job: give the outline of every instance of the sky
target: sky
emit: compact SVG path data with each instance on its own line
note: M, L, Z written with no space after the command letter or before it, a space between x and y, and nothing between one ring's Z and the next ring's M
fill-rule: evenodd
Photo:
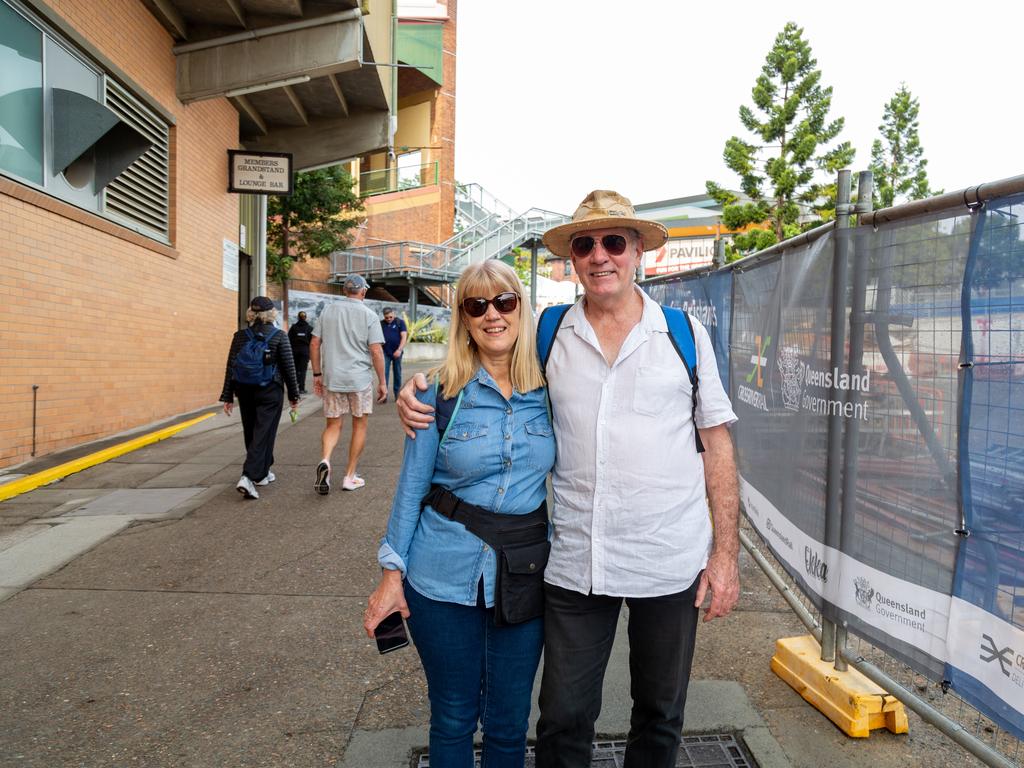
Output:
M971 3L860 0L838 18L835 3L786 0L774 3L668 0L462 0L458 4L456 87L456 179L462 183L476 183L518 213L536 207L570 215L591 188L614 189L639 204L705 193L706 179L736 190L740 180L721 161L725 141L732 135L750 139L737 117L740 104L752 105L751 90L773 42L788 20L800 25L822 72L822 84L834 88L830 116L846 118L840 140L849 140L857 151L851 170L866 170L885 106L903 82L920 102L919 133L932 189L951 191L1024 173L1024 98L1019 90L1024 1L988 0Z

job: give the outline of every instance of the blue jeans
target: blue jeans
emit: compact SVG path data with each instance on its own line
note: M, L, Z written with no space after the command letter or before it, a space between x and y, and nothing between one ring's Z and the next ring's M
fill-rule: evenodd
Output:
M394 367L394 384L393 389L396 399L402 385L402 354L398 358L393 357L393 352L384 352L384 362L385 384L387 386L390 379L391 368Z
M426 675L430 708L429 758L432 768L473 768L473 739L479 721L483 731L482 768L523 768L532 689L541 653L543 638L543 618L515 625L495 627L492 609L431 600L420 594L406 582L405 595L410 612L408 625Z

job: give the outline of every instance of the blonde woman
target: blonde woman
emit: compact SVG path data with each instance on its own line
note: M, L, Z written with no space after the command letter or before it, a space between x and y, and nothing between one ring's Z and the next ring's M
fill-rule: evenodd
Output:
M555 448L543 377L537 360L533 316L521 282L509 265L493 260L466 268L459 279L446 361L432 373L433 385L417 396L442 414L437 427L406 441L403 465L386 533L377 557L384 570L380 585L370 597L363 625L371 638L380 621L395 611L406 617L426 674L431 711L430 762L440 768L472 768L473 738L479 722L483 731L483 765L493 768L523 767L532 687L541 652L543 633L543 571L549 550L545 479L554 462Z

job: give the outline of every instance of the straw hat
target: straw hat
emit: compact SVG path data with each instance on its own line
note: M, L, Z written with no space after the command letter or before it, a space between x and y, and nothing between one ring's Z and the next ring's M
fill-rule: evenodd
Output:
M580 204L569 223L557 226L547 231L543 236L543 242L550 251L559 257L570 258L570 243L573 236L584 231L612 228L627 228L636 230L642 235L644 251L656 250L666 242L668 235L666 228L659 222L637 218L634 208L629 200L616 192L608 190L594 190Z

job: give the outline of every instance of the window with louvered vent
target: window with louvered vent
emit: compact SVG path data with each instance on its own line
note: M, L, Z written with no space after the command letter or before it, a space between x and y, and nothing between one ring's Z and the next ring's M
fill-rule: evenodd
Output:
M130 91L104 72L102 67L68 42L64 35L40 19L20 0L0 0L0 174L92 213L97 214L152 239L169 245L169 123L152 101Z
M103 197L104 212L119 222L150 236L167 242L169 234L169 132L167 124L115 81L105 78L105 105L123 121L141 133L152 142L153 146L106 186Z

